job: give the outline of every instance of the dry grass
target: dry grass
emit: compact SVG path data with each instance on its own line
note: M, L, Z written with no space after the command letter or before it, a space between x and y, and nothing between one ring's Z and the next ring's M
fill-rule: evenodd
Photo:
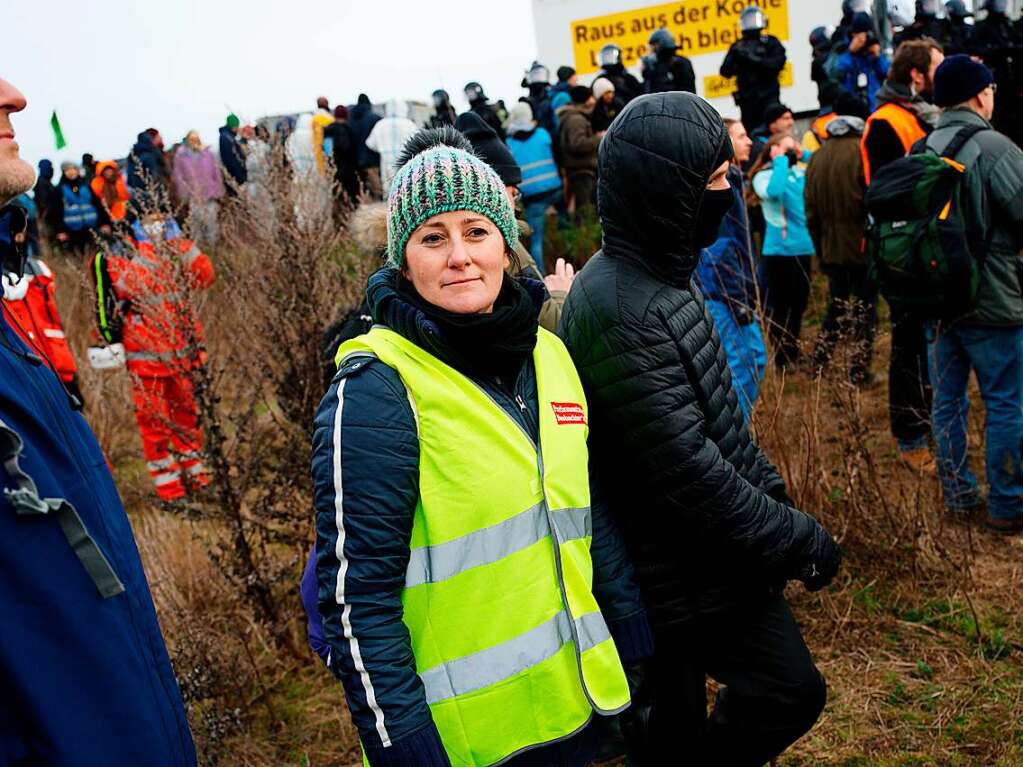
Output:
M782 765L1016 765L1023 763L1023 542L944 523L936 482L920 480L899 465L889 436L884 383L861 393L841 383L837 372L820 382L798 374L783 381L769 372L755 422L766 452L782 467L795 498L836 532L846 551L845 566L835 586L816 596L790 587L794 608L830 688L828 708L815 729L778 761ZM88 417L110 459L131 517L204 763L259 767L274 765L358 765L358 742L338 685L304 647L298 584L304 553L312 538L306 453L299 448L310 424L288 423L282 401L291 395L277 385L288 370L275 362L256 367L248 355L281 347L278 339L262 337L272 325L262 313L280 310L266 295L276 283L239 271L243 268L284 276L279 252L258 251L250 245L243 264L234 253L214 253L222 279L200 310L209 329L210 354L221 398L216 405L226 433L227 470L255 485L278 464L292 471L284 508L271 508L255 487L241 485L239 512L246 532L259 548L257 572L264 579L276 609L274 625L251 603L221 558L232 554L227 519L211 512L194 521L159 512L143 466L125 371L81 371ZM93 322L88 283L83 267L55 257L60 303L78 360L84 360ZM306 264L330 263L339 303L349 303L364 278L367 264L338 265L335 245L326 248ZM320 282L312 310L323 314L309 327L289 327L286 349L319 342L319 332L334 319L327 283ZM820 285L805 335L811 341L821 307ZM887 334L881 332L875 370L886 370ZM277 448L299 453L276 465L272 457ZM259 537L266 528L300 536ZM975 457L980 423L973 423Z

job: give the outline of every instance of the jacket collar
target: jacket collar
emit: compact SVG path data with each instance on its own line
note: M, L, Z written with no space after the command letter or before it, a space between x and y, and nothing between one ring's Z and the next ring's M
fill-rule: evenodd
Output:
M937 128L953 125L979 125L989 129L993 129L991 123L973 110L963 107L954 107L946 110L938 121Z

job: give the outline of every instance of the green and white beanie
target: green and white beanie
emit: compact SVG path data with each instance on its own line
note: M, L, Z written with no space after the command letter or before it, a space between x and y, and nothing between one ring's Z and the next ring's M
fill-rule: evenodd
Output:
M396 164L398 169L390 187L388 201L388 260L393 266L402 267L407 242L415 230L431 217L443 213L464 210L473 211L489 219L499 228L509 249L513 249L518 237L518 229L513 209L506 192L506 187L495 171L474 153L468 140L454 128L446 126L439 129L422 130L408 140Z

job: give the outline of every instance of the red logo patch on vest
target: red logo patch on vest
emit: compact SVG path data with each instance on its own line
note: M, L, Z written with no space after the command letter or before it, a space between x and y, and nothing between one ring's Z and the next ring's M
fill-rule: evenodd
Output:
M586 423L584 408L579 403L557 402L552 401L551 404L558 425L580 424L585 425Z

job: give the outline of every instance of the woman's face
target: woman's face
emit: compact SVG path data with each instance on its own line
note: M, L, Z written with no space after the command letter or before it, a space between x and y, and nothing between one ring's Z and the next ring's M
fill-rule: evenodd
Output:
M497 226L484 216L471 211L454 211L433 216L415 230L406 245L403 272L423 299L445 310L460 314L482 314L491 312L501 288L505 268L509 262L503 237Z

